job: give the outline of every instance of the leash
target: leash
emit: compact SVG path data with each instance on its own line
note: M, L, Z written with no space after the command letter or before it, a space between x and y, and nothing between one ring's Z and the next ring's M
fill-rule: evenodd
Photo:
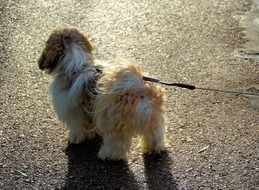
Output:
M259 94L252 93L246 92L239 92L235 91L223 90L209 88L197 87L193 85L180 83L168 83L160 81L160 80L148 77L145 77L144 75L143 80L147 81L161 84L169 86L173 86L187 89L192 90L198 89L199 90L211 91L225 93L229 93L239 95L243 95L258 96L259 98Z

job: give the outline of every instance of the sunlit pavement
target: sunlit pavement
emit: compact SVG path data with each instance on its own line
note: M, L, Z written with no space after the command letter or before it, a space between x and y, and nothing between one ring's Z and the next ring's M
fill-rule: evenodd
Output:
M116 1L94 0L90 1L76 0L57 0L19 1L3 0L0 5L0 90L0 189L6 190L15 189L72 189L189 189L258 189L259 158L258 129L259 123L258 108L246 97L203 91L191 91L167 87L167 127L168 151L160 156L142 156L137 141L133 144L132 152L127 162L105 162L97 159L96 154L100 146L101 139L75 146L67 147L64 140L66 135L64 127L56 118L48 94L48 86L51 79L39 70L36 61L51 31L59 27L75 26L89 36L95 48L95 56L102 59L125 58L134 59L152 76L164 81L189 83L199 86L227 90L241 90L252 84L259 84L259 64L250 59L243 59L236 56L239 49L245 41L237 18L250 8L245 0L181 0L156 1L152 0L132 1L128 0Z

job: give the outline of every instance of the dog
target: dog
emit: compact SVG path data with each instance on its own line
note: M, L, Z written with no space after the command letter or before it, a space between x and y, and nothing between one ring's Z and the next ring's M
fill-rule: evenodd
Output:
M98 157L102 159L120 160L126 159L131 147L132 138L136 136L140 137L141 141L140 145L142 149L143 153L159 153L165 150L165 111L164 107L165 95L164 89L159 86L147 81L142 80L144 74L139 65L130 62L125 60L119 60L103 61L94 59L92 52L93 48L90 42L85 35L75 28L64 28L54 30L49 37L38 61L39 68L48 74L53 76L54 80L50 86L50 91L52 98L54 108L60 121L65 124L68 130L68 142L71 144L78 144L86 140L92 139L97 135L102 137L103 143L98 153Z

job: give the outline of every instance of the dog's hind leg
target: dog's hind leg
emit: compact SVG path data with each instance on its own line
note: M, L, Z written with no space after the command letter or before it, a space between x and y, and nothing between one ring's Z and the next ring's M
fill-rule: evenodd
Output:
M147 154L154 153L160 153L160 152L165 150L165 132L164 119L162 115L157 122L151 121L149 125L147 127L143 132L141 140L141 146L143 153L149 153Z
M103 144L98 154L98 157L104 160L105 159L118 160L122 160L126 159L128 151L129 151L131 144L131 136L130 136L123 134L114 132L110 132L110 133L103 134Z

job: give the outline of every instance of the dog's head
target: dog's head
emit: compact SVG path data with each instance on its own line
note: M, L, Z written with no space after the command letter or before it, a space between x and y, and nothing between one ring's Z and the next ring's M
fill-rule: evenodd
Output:
M59 66L61 68L60 64L79 64L79 63L75 63L76 61L81 63L85 61L84 59L86 59L86 54L91 55L92 47L91 43L88 40L83 34L76 29L72 28L65 28L63 29L58 29L53 32L52 33L47 41L44 49L38 61L38 64L40 69L45 71L50 74L51 73ZM66 63L64 63L64 58L66 61ZM66 66L61 66L64 67Z

